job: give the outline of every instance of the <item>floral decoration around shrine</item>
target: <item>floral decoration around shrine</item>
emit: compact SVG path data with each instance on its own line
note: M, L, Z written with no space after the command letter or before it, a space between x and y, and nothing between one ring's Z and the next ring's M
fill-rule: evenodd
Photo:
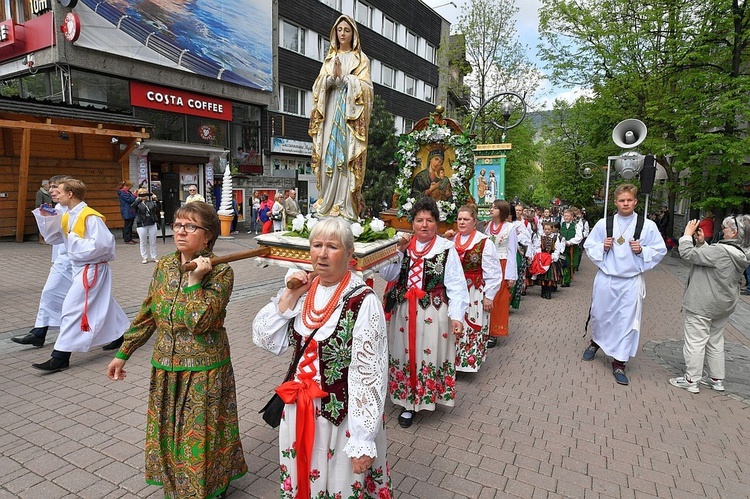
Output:
M469 183L474 174L474 155L475 141L467 132L456 134L448 126L437 124L431 118L426 128L402 135L399 141L399 149L396 154L399 167L395 192L397 213L399 217L404 217L411 221L410 211L417 199L412 196L412 185L414 172L419 166L418 153L422 147L432 145L440 145L452 148L456 157L451 166L453 172L449 179L451 186L451 195L449 199L443 200L436 200L440 213L440 220L451 224L457 219L457 210L465 204L474 202L468 190Z

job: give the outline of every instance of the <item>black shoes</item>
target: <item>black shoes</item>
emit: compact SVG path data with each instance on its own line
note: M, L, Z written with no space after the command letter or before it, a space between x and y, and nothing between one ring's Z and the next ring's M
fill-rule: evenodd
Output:
M116 350L120 348L120 347L123 343L124 339L124 336L121 336L121 337L102 347L103 350L106 351Z
M41 348L44 345L45 339L29 333L27 335L10 338L13 342L24 345L31 345L37 348Z
M58 372L68 368L69 366L69 361L65 360L59 359L52 357L45 362L40 364L32 364L32 367L50 373Z
M403 428L407 428L411 426L413 421L414 413L413 411L403 410L399 416L398 421L399 425Z
M497 344L497 338L495 337L490 337L487 342L486 347L489 348L494 348Z

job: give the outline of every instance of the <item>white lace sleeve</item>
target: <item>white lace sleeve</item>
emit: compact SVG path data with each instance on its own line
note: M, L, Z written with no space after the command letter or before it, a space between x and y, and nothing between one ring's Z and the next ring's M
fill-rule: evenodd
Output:
M280 290L275 297L271 297L271 302L261 309L253 320L252 327L253 341L255 345L264 349L276 355L280 355L286 351L289 345L288 325L290 320L292 320L301 313L305 295L299 298L293 309L288 310L284 313L279 312L278 306L279 296L283 290Z
M492 301L501 287L502 271L499 261L496 248L492 241L488 240L484 245L482 257L482 269L484 281L484 296Z
M377 457L375 438L383 426L383 418L385 399L387 394L388 352L386 327L382 306L376 295L371 293L364 299L355 323L352 342L352 352L348 378L348 426L350 437L344 449L347 455L352 458L364 456Z

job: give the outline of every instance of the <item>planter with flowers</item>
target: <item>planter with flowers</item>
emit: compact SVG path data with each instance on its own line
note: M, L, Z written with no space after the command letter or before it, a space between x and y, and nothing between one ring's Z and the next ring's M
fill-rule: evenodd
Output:
M353 269L361 274L366 278L371 277L381 267L390 261L397 251L396 246L397 239L395 229L387 226L382 220L375 218L369 220L353 223L351 227L355 240ZM310 245L309 236L312 229L318 222L317 218L311 216L298 215L292 222L292 230L285 233L274 233L257 236L256 241L261 245L270 248L270 255L259 260L263 263L268 263L289 268L303 268L307 270L312 270L310 254Z

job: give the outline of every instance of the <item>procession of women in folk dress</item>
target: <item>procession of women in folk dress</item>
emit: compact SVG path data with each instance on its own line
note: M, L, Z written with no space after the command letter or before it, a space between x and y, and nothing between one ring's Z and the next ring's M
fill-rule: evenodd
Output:
M331 46L313 88L314 104L309 130L313 143L313 166L320 194L315 210L323 219L310 233L310 256L316 276L299 271L287 276L301 282L300 288L283 288L258 314L253 322L253 341L276 356L290 349L296 354L287 378L276 389L284 407L279 434L279 483L282 498L333 497L392 498L393 492L386 452L385 398L402 409L397 422L406 429L440 405L452 407L456 400L458 371L477 373L499 337L508 335L508 312L525 293L527 265L540 246L535 220L515 219L516 210L504 200L497 200L494 171L481 187L482 200L491 203L491 219L482 233L476 205L459 207L456 233L437 235L441 214L432 196L416 200L410 214L414 236L399 242L396 259L380 269L380 276L392 283L386 294L386 311L370 287L348 268L355 246L349 222L357 220L364 208L361 195L373 91L368 57L361 50L359 32L353 19L341 15L331 30ZM128 329L125 315L110 295L111 279L106 262L114 259L114 240L98 214L82 202L85 184L70 178L66 190L78 202L47 214L35 209L40 231L49 243L61 245L84 289L70 288L65 303L74 297L84 308L68 307L41 320L44 331L60 317L61 331L56 347L66 352L113 344L117 352L106 373L114 382L126 378L126 362L154 335L145 445L147 483L162 486L165 497L225 498L231 482L247 473L240 435L234 375L224 320L234 281L233 269L225 263L212 263L213 247L221 230L215 209L198 198L178 209L172 226L176 251L158 261L144 305ZM35 330L14 342L41 347L45 338ZM69 368L67 358L33 366L51 372ZM85 277L89 264L98 268L92 282Z

